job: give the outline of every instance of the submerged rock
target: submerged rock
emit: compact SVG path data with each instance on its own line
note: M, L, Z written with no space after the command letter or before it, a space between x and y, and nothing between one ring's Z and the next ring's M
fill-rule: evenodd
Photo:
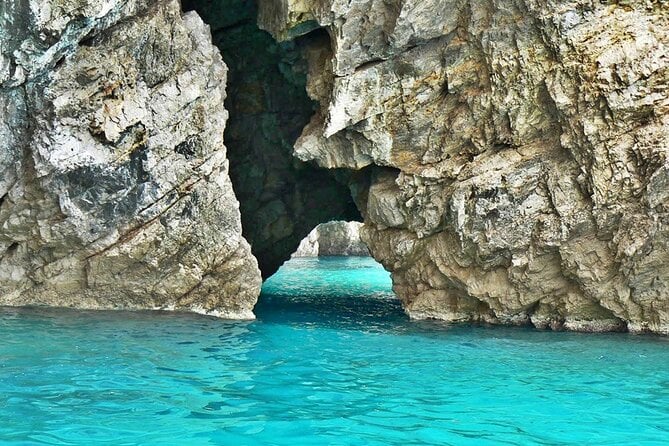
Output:
M279 39L291 39L319 28L326 29L331 40L309 52L308 92L321 106L294 146L297 157L330 168L365 169L367 180L356 185L365 219L364 237L373 255L392 272L395 289L411 317L510 324L523 324L588 331L619 330L669 332L669 215L667 206L669 118L669 13L664 1L619 2L532 0L410 0L314 1L260 0L260 25Z
M362 227L362 223L358 222L334 221L318 225L301 242L293 257L341 256L369 256L369 251L366 245L360 238L360 231Z
M212 44L209 30L194 12L182 15L178 0L147 0L113 1L8 0L0 7L0 270L0 305L46 305L98 309L132 309L147 308L185 310L232 318L250 318L260 289L260 274L247 242L242 237L238 205L230 181L222 131L228 114L224 108L226 68L217 49Z

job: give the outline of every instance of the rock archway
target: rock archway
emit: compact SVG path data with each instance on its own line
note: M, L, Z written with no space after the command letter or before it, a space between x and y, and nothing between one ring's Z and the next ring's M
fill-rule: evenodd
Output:
M407 0L313 1L259 0L258 20L281 44L256 27L256 3L242 0L185 0L184 7L202 14L230 65L228 155L222 138L228 114L223 105L227 71L203 21L193 11L183 14L179 0L6 0L0 10L0 305L40 304L96 308L169 308L248 318L260 287L260 274L244 236L249 239L265 277L272 273L316 224L335 219L365 219L363 237L375 258L393 272L394 288L412 317L587 330L669 331L669 212L667 208L669 117L669 19L664 2L595 2L587 0Z
M669 332L669 213L666 206L667 142L669 135L669 16L664 2L491 0L405 0L317 1L260 0L259 23L279 40L292 40L321 27L331 39L329 46L309 53L309 92L322 105L296 143L296 156L329 168L370 169L374 171L363 211L366 220L363 235L375 257L393 272L394 287L411 317L512 324L590 331L623 330Z

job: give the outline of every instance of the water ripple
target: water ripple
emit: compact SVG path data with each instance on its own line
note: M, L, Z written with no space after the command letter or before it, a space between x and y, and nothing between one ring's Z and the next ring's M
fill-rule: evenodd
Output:
M669 351L666 339L615 334L589 335L409 322L392 294L387 274L367 259L305 259L289 265L265 285L256 322L227 322L199 316L156 313L109 313L5 309L0 311L0 444L78 444L393 445L479 445L666 444L669 434Z

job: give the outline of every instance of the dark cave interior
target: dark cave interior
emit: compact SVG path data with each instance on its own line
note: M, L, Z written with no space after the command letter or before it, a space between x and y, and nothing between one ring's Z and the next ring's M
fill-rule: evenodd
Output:
M264 279L272 275L297 247L302 239L318 224L333 220L361 221L362 217L351 196L348 184L350 177L349 172L322 169L294 158L292 154L293 145L319 105L308 97L306 91L306 64L302 53L311 41L320 37L318 30L290 42L276 42L271 36L256 25L257 6L254 0L183 0L183 11L195 10L211 28L214 43L220 50L229 69L226 106L230 116L225 130L225 138L230 167L230 175L240 206L244 237L250 242Z

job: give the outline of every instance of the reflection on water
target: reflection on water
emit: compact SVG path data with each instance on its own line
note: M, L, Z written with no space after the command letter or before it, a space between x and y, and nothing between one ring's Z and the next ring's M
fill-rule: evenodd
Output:
M130 313L3 309L0 314L0 444L218 444L251 445L358 444L362 445L413 444L664 444L669 436L669 347L665 338L613 334L591 335L409 322L392 294L387 273L369 259L296 259L266 283L254 322L227 322L201 316L150 312Z

